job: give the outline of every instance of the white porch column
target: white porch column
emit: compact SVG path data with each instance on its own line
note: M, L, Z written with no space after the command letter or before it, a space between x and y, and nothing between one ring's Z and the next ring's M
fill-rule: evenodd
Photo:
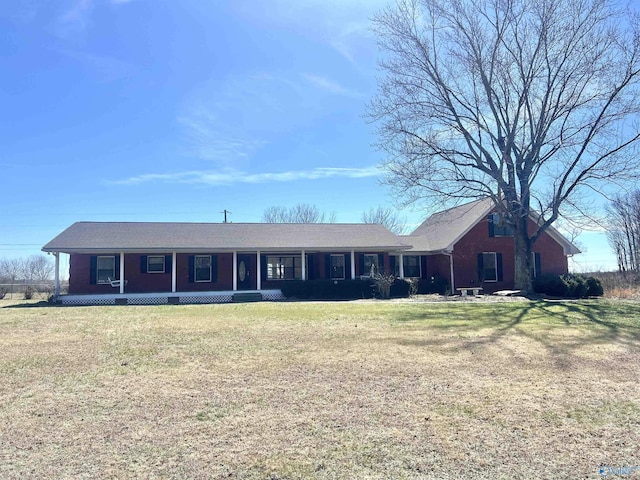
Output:
M260 251L258 250L256 255L257 261L257 266L256 270L257 274L257 290L261 290L261 264Z
M124 252L120 252L120 294L124 294L125 278L125 256Z
M235 292L238 288L237 267L237 251L233 251L233 259L232 266L233 270L232 274L233 282L233 289Z
M302 260L301 267L301 276L303 281L307 280L306 279L306 269L305 254L305 250L301 250L301 262Z
M355 272L355 251L353 250L352 249L350 253L351 271L351 279L354 280L355 280L356 277Z
M54 276L55 281L54 286L54 297L58 297L60 293L60 260L59 258L60 252L54 252L55 264L55 278Z
M402 252L399 256L399 276L400 278L404 278L404 269L403 260L403 256Z
M174 250L172 253L172 293L175 293L177 289L177 271L176 273L177 267L177 254Z

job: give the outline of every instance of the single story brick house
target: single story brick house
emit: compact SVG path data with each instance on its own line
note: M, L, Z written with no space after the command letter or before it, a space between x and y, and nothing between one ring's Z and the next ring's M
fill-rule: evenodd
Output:
M479 286L489 292L513 287L513 238L494 220L493 205L488 198L457 207L432 215L410 235L400 236L377 224L337 224L200 223L144 222L79 222L73 224L43 247L43 251L53 253L56 259L56 294L62 303L76 304L111 303L186 303L231 301L239 293L255 292L265 299L280 299L282 282L290 280L323 279L336 282L370 275L372 269L394 273L400 277L428 278L438 276L445 278L453 288ZM567 257L580 251L553 228L534 245L536 272L567 273ZM59 253L69 253L69 293L59 297Z

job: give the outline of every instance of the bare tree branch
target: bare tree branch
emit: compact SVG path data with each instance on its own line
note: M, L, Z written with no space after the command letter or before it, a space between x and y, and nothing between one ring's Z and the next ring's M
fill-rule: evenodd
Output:
M401 0L377 14L373 23L382 54L380 66L384 74L368 109L369 119L377 124L378 146L386 155L387 183L406 204L418 201L455 202L490 196L514 230L517 288L531 288L531 245L561 216L581 210L581 202L591 202L591 192L604 192L633 178L639 165L637 152L640 130L636 119L640 109L640 32L637 13L621 10L613 0ZM528 231L527 218L533 201L543 217L535 231Z

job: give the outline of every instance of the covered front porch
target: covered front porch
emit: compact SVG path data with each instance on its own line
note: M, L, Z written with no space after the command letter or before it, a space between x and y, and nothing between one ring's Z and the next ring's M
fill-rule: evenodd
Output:
M161 303L170 303L166 298L178 297L190 302L189 298L204 297L204 303L222 298L227 300L232 293L245 291L268 292L268 299L273 299L272 292L280 290L283 283L292 280L325 279L335 281L354 279L370 275L373 266L376 271L389 272L398 267L396 275L404 278L403 255L391 256L386 252L299 250L280 250L189 252L114 251L72 253L70 261L70 286L65 301L84 302L92 296L103 298L109 302L124 298L132 300L128 302ZM55 296L60 297L60 252L52 252L56 258L55 277ZM161 300L148 300L155 297Z

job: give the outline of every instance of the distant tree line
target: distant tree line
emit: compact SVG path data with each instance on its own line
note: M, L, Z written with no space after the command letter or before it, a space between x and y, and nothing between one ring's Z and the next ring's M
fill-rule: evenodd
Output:
M618 268L620 272L632 272L636 273L640 272L640 190L636 190L627 195L619 195L614 198L608 208L607 214L608 224L607 234L608 240L617 257Z
M272 206L265 209L262 216L262 222L267 223L336 223L336 212L324 213L317 206L301 203L291 207L277 206ZM362 213L361 218L361 222L369 224L381 224L391 231L397 234L401 234L405 232L406 228L406 218L400 216L397 211L390 207L378 206Z
M44 255L33 255L25 258L6 258L0 259L0 298L2 298L8 293L13 293L16 286L20 286L19 290L25 293L25 298L30 297L35 292L39 292L46 293L51 291L53 286L52 281L54 270L54 263L52 259Z

